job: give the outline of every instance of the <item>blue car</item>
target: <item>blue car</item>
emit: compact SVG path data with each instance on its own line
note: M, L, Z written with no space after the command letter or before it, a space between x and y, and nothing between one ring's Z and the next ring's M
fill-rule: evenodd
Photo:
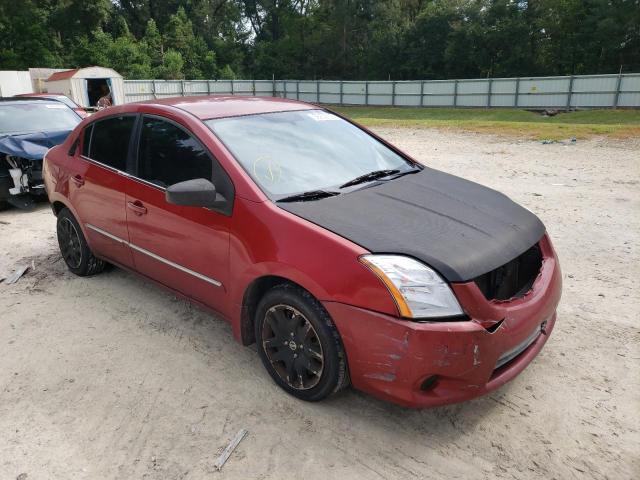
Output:
M22 99L13 98L0 100L0 208L10 204L20 208L29 208L40 195L43 199L45 194L42 179L42 162L44 155L48 149L63 142L69 134L82 119L79 115L66 105L56 101L40 99Z

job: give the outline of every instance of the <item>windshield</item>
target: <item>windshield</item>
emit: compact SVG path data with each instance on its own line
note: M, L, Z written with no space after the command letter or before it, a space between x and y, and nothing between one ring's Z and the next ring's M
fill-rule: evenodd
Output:
M66 106L58 102L35 101L33 102L0 103L0 134L57 131L72 130L82 120L77 114Z
M378 170L397 170L403 172L414 168L412 164L365 132L341 118L322 110L305 110L213 119L206 122L260 187L271 197L278 197L315 190L334 189L362 175Z

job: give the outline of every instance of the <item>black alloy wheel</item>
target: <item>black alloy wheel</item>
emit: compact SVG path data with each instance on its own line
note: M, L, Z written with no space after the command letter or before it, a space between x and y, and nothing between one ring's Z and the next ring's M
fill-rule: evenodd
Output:
M282 380L286 382L292 389L303 390L313 388L319 383L324 367L324 359L322 346L317 333L306 317L292 306L280 304L272 307L266 312L262 334L262 344L267 357Z
M70 271L75 274L81 276L87 276L94 275L103 271L106 265L106 262L96 257L91 250L88 245L79 224L71 212L68 208L63 208L59 213L57 219L57 236L61 254Z
M57 228L57 232L60 250L63 257L70 269L78 269L82 262L82 251L80 239L78 232L75 226L68 217L63 217L58 223Z
M291 284L280 284L264 294L257 306L254 319L255 333L259 354L266 369L276 383L287 392L303 400L310 401L319 401L346 387L349 383L346 355L338 331L324 306L306 290Z

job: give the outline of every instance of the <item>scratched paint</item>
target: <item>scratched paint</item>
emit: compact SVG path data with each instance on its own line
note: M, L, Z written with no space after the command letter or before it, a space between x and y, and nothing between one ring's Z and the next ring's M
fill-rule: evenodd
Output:
M481 361L479 359L480 354L479 349L479 345L476 344L474 347L473 352L473 366L480 365Z
M396 375L392 373L381 373L373 372L375 373L370 373L363 375L367 378L369 378L383 381L388 382L392 382L396 379Z

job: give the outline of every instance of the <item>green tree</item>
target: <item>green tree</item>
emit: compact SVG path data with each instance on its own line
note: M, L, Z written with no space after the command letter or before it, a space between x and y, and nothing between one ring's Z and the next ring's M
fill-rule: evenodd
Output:
M163 44L161 35L154 20L150 19L147 23L142 41L143 41L145 46L153 68L160 66L163 62Z
M216 70L215 53L209 50L207 45L202 37L196 37L193 28L193 24L189 19L184 8L180 6L175 14L171 15L165 31L165 42L167 47L179 52L184 60L184 73L187 78L202 78L205 71L210 75L215 76Z
M184 66L184 61L181 54L175 50L169 49L164 56L164 63L154 71L156 77L162 79L180 79L184 78L183 70Z
M0 0L0 69L24 69L32 66L55 67L80 67L94 64L112 67L133 79L157 74L165 78L220 78L224 77L285 78L401 79L602 73L640 71L640 0L93 0Z
M113 45L113 40L111 35L98 28L87 36L83 36L78 39L73 52L74 63L69 66L77 67L93 65L106 66L110 66L111 64L109 53Z
M53 32L48 26L49 11L37 1L31 0L0 1L0 69L13 70L23 70L33 66L54 67L63 67L63 60L61 54L62 47L60 37Z
M229 80L233 80L237 78L237 77L230 65L226 65L220 70L219 74L219 78L222 79Z
M121 30L123 34L115 39L109 34L100 29L95 30L89 37L83 37L78 41L75 51L75 58L79 61L78 66L97 65L113 68L126 78L151 78L153 74L150 57L147 52L146 46L143 42L139 42L129 33L125 23Z
M105 28L112 17L113 9L113 3L109 0L52 0L37 2L44 5L50 5L48 20L49 27L54 30L65 45L69 45L73 43L76 38L83 35L87 35L99 28Z

